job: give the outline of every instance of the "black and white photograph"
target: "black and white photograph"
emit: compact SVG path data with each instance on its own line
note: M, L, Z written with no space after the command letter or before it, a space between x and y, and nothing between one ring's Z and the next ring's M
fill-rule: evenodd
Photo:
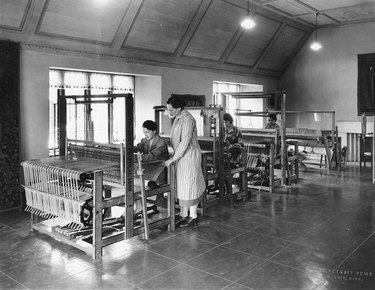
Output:
M0 0L0 289L9 290L150 290L374 290L375 283L375 0Z

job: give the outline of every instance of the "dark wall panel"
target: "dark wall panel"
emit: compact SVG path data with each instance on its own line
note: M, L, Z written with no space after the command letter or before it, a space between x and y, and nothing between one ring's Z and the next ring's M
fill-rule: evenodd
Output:
M19 147L20 147L19 134L19 67L20 51L18 43L4 41L0 41L0 210L15 207L20 205L20 182L19 178L20 172Z
M368 115L375 115L375 54L363 54L358 56L358 116L363 114Z

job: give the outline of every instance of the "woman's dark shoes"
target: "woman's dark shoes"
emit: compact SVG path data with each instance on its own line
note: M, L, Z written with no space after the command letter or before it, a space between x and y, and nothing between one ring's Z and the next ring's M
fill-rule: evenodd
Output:
M185 222L188 217L181 217L180 215L176 215L175 218L175 227L178 228L179 228L182 223L186 223Z
M187 217L189 218L185 218L184 221L181 222L179 226L182 228L182 227L186 227L197 226L198 224L198 218L196 217L197 218Z

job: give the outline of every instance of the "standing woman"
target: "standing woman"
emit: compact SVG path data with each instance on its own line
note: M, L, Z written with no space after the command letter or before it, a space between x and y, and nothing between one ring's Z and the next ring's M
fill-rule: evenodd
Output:
M176 221L181 227L197 225L198 221L197 216L197 208L206 186L201 166L201 151L198 143L197 134L196 121L192 115L184 108L184 102L179 98L174 96L167 100L167 106L170 118L175 118L171 130L171 141L174 152L173 156L164 163L169 167L171 163L176 162L177 197L179 201L180 209L180 219Z

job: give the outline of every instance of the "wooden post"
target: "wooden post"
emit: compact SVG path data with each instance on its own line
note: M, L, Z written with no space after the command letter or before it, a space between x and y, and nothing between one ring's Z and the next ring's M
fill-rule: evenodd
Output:
M108 115L108 143L113 143L113 98L109 97L108 98L108 103L107 107ZM110 96L112 95L112 91L108 91L108 96Z
M94 215L93 224L93 259L101 259L102 257L103 239L102 235L103 219L102 213L103 209L102 203L103 181L103 171L94 171L93 196L93 201L94 205L93 210Z
M150 239L149 238L149 231L147 207L147 201L145 189L144 173L144 169L142 167L142 157L140 152L137 152L138 167L137 174L139 176L141 185L141 199L142 203L143 219L143 225L145 237L146 240Z
M175 211L176 191L176 179L175 174L176 170L175 165L176 164L172 163L169 168L170 189L168 211L170 218L170 231L174 231L175 229Z
M133 98L131 94L128 94L125 98L125 135L126 138L124 146L125 146L124 162L125 194L125 219L126 239L130 239L134 235L133 231L134 225L133 217L134 209L134 156L133 152L134 142L134 123Z
M374 138L375 134L375 114L373 117L373 127L372 144L372 174L373 184L375 184L375 136Z
M275 146L271 141L270 146L270 168L269 185L269 190L271 194L272 192L273 194L275 185L274 182L274 168L275 160L274 162L275 152Z
M281 108L281 126L280 130L281 138L281 171L282 175L281 182L282 185L286 185L286 148L285 131L285 127L286 109L285 111L286 105L286 91L283 91L282 95Z
M65 90L63 89L58 89L57 92L57 96L58 126L57 130L58 130L59 155L62 156L66 153L65 147L67 134L66 128L67 124L66 101L65 94Z

